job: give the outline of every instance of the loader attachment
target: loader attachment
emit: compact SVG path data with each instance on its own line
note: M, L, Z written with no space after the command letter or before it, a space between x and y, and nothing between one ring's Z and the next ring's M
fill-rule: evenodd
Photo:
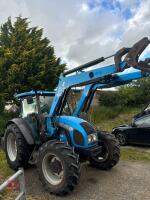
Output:
M138 69L142 71L145 71L150 72L150 58L146 59L143 61L139 61L139 58L142 53L145 49L150 43L150 40L146 37L145 37L139 41L135 44L133 46L129 51L127 55L124 60L126 62L127 62L128 67L132 66L133 67Z

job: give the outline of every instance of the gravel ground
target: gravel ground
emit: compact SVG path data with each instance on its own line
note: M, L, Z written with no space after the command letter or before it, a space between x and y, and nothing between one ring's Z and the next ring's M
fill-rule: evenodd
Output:
M27 190L27 200L31 199L34 200L63 200L61 199L70 200L150 200L150 163L146 162L120 161L120 163L110 171L103 171L95 169L86 164L82 165L82 172L79 185L75 189L71 194L64 197L59 197L46 193L39 180L36 168L29 169L25 171L26 184Z

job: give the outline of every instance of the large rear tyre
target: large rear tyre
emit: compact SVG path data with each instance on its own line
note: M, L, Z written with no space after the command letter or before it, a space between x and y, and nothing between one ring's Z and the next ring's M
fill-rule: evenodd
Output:
M97 168L105 170L108 170L115 166L118 162L120 157L120 148L119 143L112 134L103 133L99 133L98 137L99 139L99 145L102 146L102 151L101 153L96 155L97 156L90 157L90 159L89 160L91 165Z
M77 185L80 177L80 163L79 163L77 154L74 153L71 147L67 146L65 143L57 141L58 140L52 140L54 141L49 141L42 145L39 151L38 161L37 162L37 166L39 174L40 179L46 190L50 193L58 195L64 195L68 193L74 189L75 185Z
M15 124L10 124L7 128L5 133L4 142L4 150L5 148L7 162L11 169L16 170L20 167L24 167L25 169L28 165L28 162L30 158L31 154L33 150L33 146L29 145L26 141L24 137L21 132Z

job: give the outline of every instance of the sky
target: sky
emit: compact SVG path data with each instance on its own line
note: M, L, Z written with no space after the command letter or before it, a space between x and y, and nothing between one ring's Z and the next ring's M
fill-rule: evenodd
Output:
M110 55L123 46L128 47L132 46L136 42L143 37L150 37L150 0L6 0L0 0L0 24L4 23L10 15L13 20L19 15L29 18L30 26L37 26L44 29L44 34L51 42L51 43L55 48L55 52L56 56L61 57L63 62L67 63L67 68L73 68L79 65L102 56ZM150 47L145 50L145 55L150 55Z

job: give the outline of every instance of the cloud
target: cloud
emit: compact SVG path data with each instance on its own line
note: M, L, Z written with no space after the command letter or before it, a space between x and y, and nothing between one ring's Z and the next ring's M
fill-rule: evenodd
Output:
M29 11L25 1L14 0L10 0L4 1L6 0L1 0L0 3L0 14L1 12L0 19L0 23L4 23L10 15L12 18L13 19L19 15L20 14L22 14L24 16L29 16Z
M134 12L134 16L127 22L127 26L128 25L122 36L122 41L121 41L119 46L131 45L135 42L139 40L143 37L149 37L150 40L150 11L149 13L150 7L150 1L148 0L143 0L139 6ZM150 55L150 46L148 46L141 56L142 57L144 57L144 55Z
M16 17L20 14L24 17L28 17L31 22L31 26L38 26L44 28L44 36L47 36L55 47L56 55L62 57L63 61L67 62L69 68L75 67L76 65L84 63L101 56L105 56L114 53L119 48L123 46L130 46L139 39L145 36L149 36L150 30L150 0L111 0L106 1L102 0L67 0L63 1L57 0L53 1L45 0L21 0L1 0L0 7L1 12L0 23L2 23L6 20L8 16Z

